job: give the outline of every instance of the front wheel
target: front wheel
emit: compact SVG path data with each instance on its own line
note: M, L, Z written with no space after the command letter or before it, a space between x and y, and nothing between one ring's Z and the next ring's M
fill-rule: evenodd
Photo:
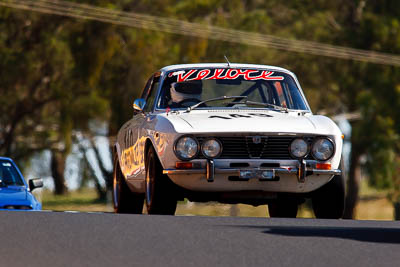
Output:
M131 192L125 180L121 171L119 163L117 157L114 161L113 184L113 189L112 193L114 210L115 213L121 213L140 214L142 213L144 201L144 197L143 194L139 194Z
M278 200L277 202L273 202L268 204L268 208L269 214L271 218L277 217L284 218L296 218L298 210L298 204L296 201L292 200Z
M344 212L345 204L345 184L344 179L342 175L336 175L325 185L316 191L314 193L312 197L312 204L314 212L316 218L331 219L337 219L342 218Z
M176 188L175 186L166 175L162 174L162 167L157 157L153 148L151 147L147 153L146 168L146 181L145 185L146 189L146 205L148 214L174 215L176 210L177 205Z

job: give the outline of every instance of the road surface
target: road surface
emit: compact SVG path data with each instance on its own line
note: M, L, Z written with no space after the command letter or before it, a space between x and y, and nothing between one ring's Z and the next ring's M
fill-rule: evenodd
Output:
M0 266L200 266L204 267L219 266L394 266L400 266L400 223L396 222L335 220L251 218L234 217L167 216L130 215L48 212L5 212L0 212L0 256Z

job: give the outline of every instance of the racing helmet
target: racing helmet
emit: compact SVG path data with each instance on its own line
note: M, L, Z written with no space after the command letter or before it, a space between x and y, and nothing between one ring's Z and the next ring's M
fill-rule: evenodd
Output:
M176 83L178 82L171 83L170 94L171 92L171 99L173 103L179 103L187 99L191 99L200 101L201 97L202 90L202 86L201 82L195 81L197 82L184 82Z

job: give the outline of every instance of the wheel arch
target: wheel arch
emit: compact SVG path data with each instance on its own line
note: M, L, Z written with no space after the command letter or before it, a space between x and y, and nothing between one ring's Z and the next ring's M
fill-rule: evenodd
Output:
M125 180L126 180L126 177L123 171L122 172L121 161L120 163L121 159L120 160L121 154L120 147L118 143L115 143L112 147L111 151L112 153L113 166L114 170L113 171L115 170L116 166L115 164L118 164L118 166L120 173Z
M152 147L154 150L156 157L156 158L163 169L165 169L165 162L162 161L165 160L165 158L162 159L158 153L158 150L156 144L155 146L155 141L150 137L148 137L145 142L144 155L144 163L146 168L147 166L147 156L148 150Z
M145 142L144 155L144 160L146 168L147 166L147 155L150 148L153 147L154 150L154 146L150 138L147 138Z
M147 156L149 149L153 148L153 149L155 152L156 157L159 162L161 163L159 156L158 156L156 148L152 140L150 139L152 138L147 138L145 142L144 155L144 160L146 168L147 166Z

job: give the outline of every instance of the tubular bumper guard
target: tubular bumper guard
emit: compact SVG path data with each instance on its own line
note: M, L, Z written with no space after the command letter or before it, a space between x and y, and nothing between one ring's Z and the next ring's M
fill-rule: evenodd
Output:
M305 162L306 161L299 161L298 167L289 167L267 168L219 168L215 167L213 160L208 160L207 163L206 168L186 169L167 169L163 170L163 174L171 175L204 174L208 182L213 182L215 174L221 174L229 176L235 176L239 177L243 179L258 179L261 181L273 181L280 174L295 174L297 178L300 183L304 183L307 176L312 175L341 175L341 169L328 170L312 168L307 168Z

